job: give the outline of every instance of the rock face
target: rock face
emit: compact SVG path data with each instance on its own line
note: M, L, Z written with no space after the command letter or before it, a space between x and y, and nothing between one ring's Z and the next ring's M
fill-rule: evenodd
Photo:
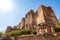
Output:
M19 29L29 29L36 30L39 35L41 32L41 34L45 33L49 32L47 33L51 32L51 28L54 28L56 24L55 24L57 20L57 19L51 7L48 7L41 5L35 13L33 10L31 10L25 15L25 19L24 17L21 22L18 24L16 28Z

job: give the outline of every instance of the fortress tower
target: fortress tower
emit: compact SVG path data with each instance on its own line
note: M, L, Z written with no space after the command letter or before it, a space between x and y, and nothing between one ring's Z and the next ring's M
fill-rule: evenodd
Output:
M37 13L36 23L37 25L37 29L39 29L38 32L42 30L42 31L51 32L51 28L54 28L56 24L57 19L52 9L50 8L52 7L48 7L41 5L42 6L38 8Z
M57 19L51 7L48 7L41 5L35 13L33 10L31 10L26 14L24 18L22 18L22 21L18 24L16 28L19 29L27 29L32 30L30 29L36 30L37 34L49 33L54 32L50 30L53 29L54 29L56 24Z

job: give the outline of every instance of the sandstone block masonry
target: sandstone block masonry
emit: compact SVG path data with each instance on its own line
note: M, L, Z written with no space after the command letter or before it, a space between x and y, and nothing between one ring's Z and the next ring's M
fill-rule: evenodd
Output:
M25 18L21 21L22 22L18 24L17 28L22 29L27 29L25 28L30 29L32 29L37 31L37 33L49 32L47 33L51 32L51 28L54 28L56 24L55 24L57 20L57 19L54 12L53 11L51 7L48 7L41 5L35 13L33 10L30 10L25 16Z
M45 35L31 35L29 36L24 36L12 37L11 40L60 40L60 35L58 36L53 36L49 35L43 36Z

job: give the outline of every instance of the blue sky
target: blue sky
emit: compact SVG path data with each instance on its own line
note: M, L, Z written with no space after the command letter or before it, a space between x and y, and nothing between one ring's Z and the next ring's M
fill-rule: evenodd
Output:
M60 19L60 0L7 0L3 1L5 0L2 1L0 0L0 31L3 31L1 32L6 31L4 30L8 27L6 26L13 26L18 24L28 11L32 9L35 11L38 9L41 4L47 6L51 6L55 13L58 19L59 17Z

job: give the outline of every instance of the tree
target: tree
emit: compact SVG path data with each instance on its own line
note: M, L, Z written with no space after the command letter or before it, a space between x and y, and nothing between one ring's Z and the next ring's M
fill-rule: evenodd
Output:
M0 36L1 38L3 33L1 32L0 32Z
M56 27L59 28L60 28L60 22L58 20L56 23Z
M60 18L58 20L60 23Z

